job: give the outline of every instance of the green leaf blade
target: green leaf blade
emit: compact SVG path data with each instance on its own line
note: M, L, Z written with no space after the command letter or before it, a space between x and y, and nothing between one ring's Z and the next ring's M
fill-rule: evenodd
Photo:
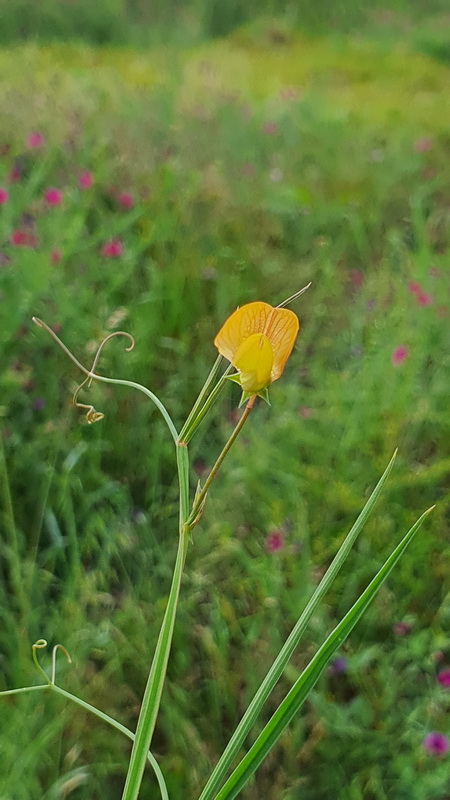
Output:
M214 800L233 800L245 785L269 752L294 716L317 681L330 658L348 636L374 598L378 590L386 579L421 526L428 514L433 510L434 506L422 514L392 553L359 598L332 632L293 686L244 758L240 762L228 780L216 796Z

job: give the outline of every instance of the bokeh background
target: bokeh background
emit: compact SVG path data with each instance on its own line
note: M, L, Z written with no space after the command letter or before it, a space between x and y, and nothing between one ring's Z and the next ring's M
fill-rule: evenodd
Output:
M259 404L219 474L189 551L167 682L153 748L174 798L196 798L245 708L396 447L400 447L395 472L357 546L271 698L262 725L326 635L420 513L435 502L436 509L279 744L241 796L247 800L444 800L449 798L450 668L449 486L450 20L447 0L372 2L213 0L147 2L136 0L0 0L0 690L40 682L31 660L31 644L41 636L70 650L73 665L58 660L58 682L134 729L173 567L177 536L177 496L172 443L156 411L141 394L100 384L81 397L106 414L102 421L90 426L70 401L81 375L45 333L31 324L33 314L44 319L85 364L105 335L124 328L137 339L130 354L118 338L105 349L100 366L103 373L141 382L157 392L181 427L215 358L213 335L236 305L257 299L276 304L312 280L311 290L293 305L301 320L300 337L282 378L271 389L272 407ZM129 751L128 742L62 698L34 693L0 700L0 796L3 800L120 798ZM192 484L205 477L234 423L240 392L231 384L192 443ZM159 796L150 772L142 788L142 800Z

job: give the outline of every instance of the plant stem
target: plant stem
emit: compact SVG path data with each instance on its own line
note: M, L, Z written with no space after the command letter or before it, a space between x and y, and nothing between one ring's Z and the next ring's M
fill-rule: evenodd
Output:
M166 673L176 615L182 577L189 537L189 529L186 523L189 506L189 460L187 446L180 444L176 447L180 498L179 544L169 597L146 687L143 698L125 784L122 800L136 800L138 795L157 717Z
M247 419L254 404L256 395L253 395L249 400L236 426L212 468L207 478L203 487L196 497L193 504L192 509L187 520L187 524L191 529L196 523L201 513L203 505L205 501L207 493L223 461L240 432Z

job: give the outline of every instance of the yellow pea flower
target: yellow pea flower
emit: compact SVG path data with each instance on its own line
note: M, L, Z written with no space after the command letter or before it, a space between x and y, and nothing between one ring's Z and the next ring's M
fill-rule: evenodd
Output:
M226 321L214 339L214 343L220 354L229 360L238 371L236 378L247 397L265 390L270 384L281 376L286 362L292 350L299 328L299 320L292 310L284 308L275 308L264 302L257 301L247 304L237 309Z

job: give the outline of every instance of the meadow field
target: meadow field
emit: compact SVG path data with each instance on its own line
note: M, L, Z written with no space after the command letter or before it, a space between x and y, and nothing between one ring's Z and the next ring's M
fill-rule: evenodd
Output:
M30 648L40 637L67 648L73 663L58 658L58 682L133 730L169 589L177 543L176 461L163 420L144 396L120 386L95 384L79 398L106 416L91 426L71 399L83 376L31 317L42 318L84 364L91 362L102 338L118 330L130 331L137 343L131 353L114 338L100 358L99 373L143 383L159 395L180 428L216 359L213 337L236 306L258 299L276 305L311 281L311 288L291 306L300 319L300 335L282 378L271 387L271 407L259 402L215 480L189 548L167 680L153 746L172 799L197 798L243 712L397 446L397 463L374 513L267 705L268 717L327 634L357 598L388 554L425 508L437 506L353 633L326 670L302 709L241 796L248 800L448 800L450 793L449 343L450 339L450 21L445 4L373 6L370 16L359 2L327 19L327 5L264 3L258 20L252 3L167 5L156 27L109 0L62 16L58 2L45 0L46 24L34 18L30 3L0 2L0 331L0 690L39 683ZM129 755L129 743L85 711L52 694L33 692L0 699L0 800L120 800ZM191 444L191 488L204 479L236 422L239 389L230 382ZM160 797L150 769L139 797Z

